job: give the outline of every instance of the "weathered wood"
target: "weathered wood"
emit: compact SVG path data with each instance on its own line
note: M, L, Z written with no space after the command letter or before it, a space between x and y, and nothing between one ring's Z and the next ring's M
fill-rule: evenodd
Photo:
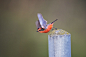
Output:
M71 57L71 37L70 33L67 32L61 29L57 29L59 30L54 30L48 35L48 39L49 53L49 57Z

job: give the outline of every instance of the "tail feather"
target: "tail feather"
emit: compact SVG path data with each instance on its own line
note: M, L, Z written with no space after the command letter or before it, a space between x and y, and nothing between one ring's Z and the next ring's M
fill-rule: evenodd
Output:
M51 24L58 20L57 18L56 21L55 19L52 23L51 21Z

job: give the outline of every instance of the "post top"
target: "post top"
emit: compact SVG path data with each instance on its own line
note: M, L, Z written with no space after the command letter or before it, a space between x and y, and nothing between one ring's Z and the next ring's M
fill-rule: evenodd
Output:
M66 31L61 29L56 29L58 30L54 30L49 33L49 35L64 35L64 34L68 35L71 34Z

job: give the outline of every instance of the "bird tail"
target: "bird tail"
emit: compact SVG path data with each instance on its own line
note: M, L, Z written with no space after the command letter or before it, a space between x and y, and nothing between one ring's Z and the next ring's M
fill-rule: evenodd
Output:
M56 21L55 19L52 23L51 21L51 24L58 20L57 18Z

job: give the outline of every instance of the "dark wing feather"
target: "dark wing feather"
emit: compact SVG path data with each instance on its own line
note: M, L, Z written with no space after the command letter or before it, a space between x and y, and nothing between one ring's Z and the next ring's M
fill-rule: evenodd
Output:
M41 26L39 20L38 21L37 19L36 24L37 29L40 28L41 28Z
M45 20L44 19L42 15L43 14L38 13L37 15L41 26L42 28L46 29L47 21Z

